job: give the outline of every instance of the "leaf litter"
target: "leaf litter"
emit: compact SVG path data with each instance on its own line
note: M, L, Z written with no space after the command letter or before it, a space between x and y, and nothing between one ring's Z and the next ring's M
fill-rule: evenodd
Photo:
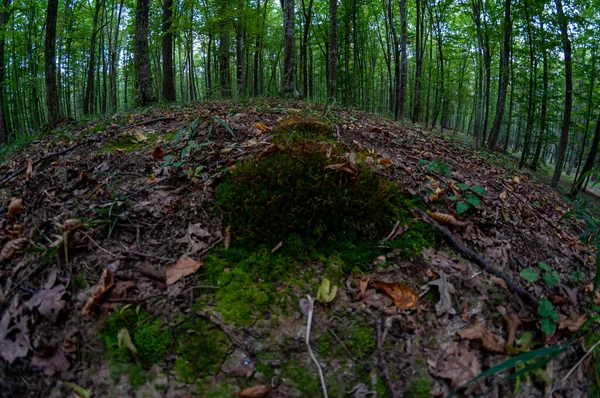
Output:
M95 336L105 317L125 307L153 312L154 319L168 319L165 328L174 327L176 315L187 313L203 289L219 288L203 284L202 258L216 241L234 248L235 240L211 205L215 190L227 169L259 152L274 151L269 135L275 126L300 112L320 114L328 109L303 103L270 103L261 100L244 106L230 102L211 102L175 111L156 108L142 114L120 114L109 123L89 121L74 128L70 144L46 138L6 160L0 169L5 176L24 170L5 184L1 287L4 310L0 319L0 353L3 378L13 380L5 392L17 397L59 387L58 380L64 376L79 395L99 394L111 385L110 378L89 376L107 367L103 343ZM432 393L446 394L481 373L483 364L500 364L505 358L503 340L510 346L524 333L539 333L535 327L537 313L522 302L501 279L481 273L476 265L458 256L444 242L434 250L425 250L422 257L408 260L388 255L365 275L347 275L330 303L317 304L311 341L328 370L326 377L333 381L333 372L343 369L353 384L366 386L361 391L374 391L375 386L359 378L358 363L377 369L377 349L343 337L349 329L374 336L377 318L385 317L386 354L395 390L406 391L417 370L432 380ZM557 223L570 206L530 175L520 174L502 164L490 162L460 143L415 127L409 128L376 116L334 107L339 136L347 145L366 150L372 168L402 185L408 194L425 203L432 217L447 226L457 238L488 258L538 298L557 294L540 280L527 286L518 273L544 260L565 282L573 268L582 268L585 284L591 281L594 253L577 239L581 227L561 226L556 232L547 226ZM215 327L225 331L238 346L246 347L249 342L283 355L261 362L261 371L254 370L246 384L220 374L211 377L212 386L231 382L238 396L298 397L298 386L284 380L270 385L263 372L281 376L282 366L297 365L316 381L303 342L295 343L305 326L305 317L299 307L290 306L274 327L258 324L246 331L216 320ZM556 303L560 318L554 340L568 339L585 321L586 292L560 284L569 300ZM186 167L163 166L170 155L177 156L182 146L168 144L171 136L196 118L207 121L198 128L197 143L213 142L183 159ZM101 152L96 149L125 133L135 137L134 150ZM497 375L467 386L466 394L484 392L502 379ZM346 162L330 166L350 178L356 173L356 155L349 154ZM503 312L505 322L492 332L476 319L488 321L495 311ZM195 387L180 380L167 386L171 394L190 395ZM411 228L399 223L382 244L391 245ZM135 330L121 333L121 344L134 351ZM459 216L453 196L457 196L471 206ZM346 347L338 352L320 348L328 335L330 347ZM302 285L293 295L317 294ZM501 383L500 394L511 395L512 387ZM573 391L585 391L585 385L578 383L567 386ZM275 256L288 245L283 241L271 254ZM121 380L116 388L127 391L127 381ZM150 131L163 141L150 143ZM569 370L555 367L555 378ZM161 298L170 284L169 293L168 303ZM412 323L400 309L411 310ZM468 198L464 187L470 187L475 195ZM97 352L85 363L79 358ZM139 122L152 129L136 129ZM89 348L77 343L79 335ZM30 162L51 155L46 160Z

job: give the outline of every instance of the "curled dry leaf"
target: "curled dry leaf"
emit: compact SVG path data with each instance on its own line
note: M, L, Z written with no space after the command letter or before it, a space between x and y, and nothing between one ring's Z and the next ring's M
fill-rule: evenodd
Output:
M166 282L169 286L175 283L184 277L194 274L204 263L201 261L196 261L191 258L180 258L175 265L167 266L166 271Z
M7 216L10 220L11 219L17 214L21 212L23 207L23 202L21 198L12 198L8 208L8 212Z
M25 238L19 238L10 241L6 243L0 252L0 263L5 262L11 260L18 251L28 246L29 244L29 239Z
M61 231L67 235L77 228L83 224L80 220L76 219L67 219L60 227Z
M456 291L455 287L447 281L447 277L444 272L440 269L440 278L436 280L429 282L429 285L437 286L439 290L440 296L440 301L436 305L436 312L437 316L441 316L445 313L452 314L452 315L456 314L456 310L453 308L452 303L451 295L455 293Z
M505 281L501 278L495 276L491 276L490 278L490 282L491 282L504 290L508 293L510 294L510 292Z
M271 390L270 386L264 385L258 385L246 388L238 393L237 396L243 398L263 398L267 396Z
M253 122L253 126L257 129L262 132L269 130L269 127L267 126L263 123L259 122L255 122L254 124Z
M499 194L499 198L503 201L505 201L507 198L507 193L508 192L504 191L503 192Z
M508 336L506 344L511 347L514 344L518 327L521 325L521 321L517 314L513 313L508 313L503 315L502 319L506 322L508 330Z
M52 376L57 373L61 373L69 369L70 365L69 361L66 357L65 352L61 344L55 348L50 350L49 354L43 356L36 354L32 359L31 363L35 366L41 368L46 376Z
M462 330L457 333L460 338L471 340L481 340L483 347L489 351L496 352L504 352L504 340L500 337L495 335L490 331L483 326L479 320L476 320L473 326L467 329Z
M161 146L158 145L154 147L154 149L150 152L150 156L152 159L161 161L164 159L165 155L164 151L162 150Z
M22 316L13 317L13 314L7 310L2 317L0 321L0 356L10 364L11 364L18 358L26 357L31 347L30 344L29 331L27 325L27 319Z
M31 161L29 161L28 164L26 171L26 181L30 181L32 174L33 169L33 165Z
M396 307L403 309L408 309L415 308L418 303L418 294L408 287L396 282L384 282L376 281L371 283L371 287L384 293L391 297Z
M587 318L585 314L580 316L575 319L568 318L568 317L560 313L560 321L558 327L559 330L566 329L572 333L576 332L585 322Z
M442 378L451 379L451 388L455 389L462 386L481 373L481 365L475 353L469 349L468 343L461 343L453 342L449 347L443 360L441 372L439 374ZM465 391L465 396L472 394L479 387L479 383L471 383Z
M455 217L449 214L435 212L430 214L430 217L442 224L447 224L459 226L464 226L468 225L468 223L457 220Z
M98 283L95 287L84 307L82 311L82 316L89 316L92 312L93 308L99 304L102 298L103 294L113 286L115 281L114 273L109 268L105 268L102 274Z
M65 287L60 284L51 289L43 289L39 291L29 300L24 305L30 310L37 308L40 314L45 318L56 324L56 321L59 313L65 306L67 302L61 299L65 291Z

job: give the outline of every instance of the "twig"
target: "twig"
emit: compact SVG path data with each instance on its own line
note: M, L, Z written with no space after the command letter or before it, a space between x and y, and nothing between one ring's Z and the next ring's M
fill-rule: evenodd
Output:
M309 305L308 312L308 319L307 324L306 337L305 341L308 349L309 354L311 358L317 367L320 379L322 389L324 398L328 398L327 390L322 370L314 354L310 345L310 333L312 324L312 320L314 309L314 302L311 296L307 295Z
M81 231L80 232L86 237L99 248L99 249L113 257L117 257L119 256L107 250L102 247L96 242L87 234ZM65 246L66 248L66 245Z
M231 327L227 326L221 318L216 314L205 310L201 310L196 312L196 316L197 315L208 320L214 324L229 337L234 346L235 346L242 350L247 356L251 358L255 357L256 353L254 348L251 343L247 343L244 339L242 335L233 331Z
M600 345L600 340L599 340L592 346L576 364L570 370L567 374L561 381L561 383L564 383L571 375L581 364L587 357L593 353L596 348L596 347Z
M175 260L174 259L157 256L139 252L135 251L124 251L123 254L136 256L140 257L153 259L165 262L175 262Z
M124 130L126 129L156 123L162 121L167 121L176 120L176 118L174 117L160 117L162 118L158 118L149 120L142 122L137 123L124 126L119 129Z
M472 261L478 265L489 274L496 276L504 280L509 288L515 292L531 306L537 308L539 304L538 300L526 290L522 288L512 281L512 279L489 263L479 254L470 248L459 242L452 232L433 219L426 213L420 209L414 208L414 212L420 214L423 219L442 232L447 241L453 245L464 257Z
M201 251L198 255L198 257L202 257L203 256L206 254L217 245L223 241L223 238L218 238L218 239L213 242L214 243L209 244L209 246Z
M383 321L381 317L377 321L377 338L378 360L378 364L383 374L384 379L386 384L386 387L391 398L397 398L397 395L394 389L390 374L389 373L389 367L387 361L385 357L385 353L383 349L383 342L384 338L382 329Z
M397 232L400 225L400 220L398 220L395 224L392 230L389 235L382 240L381 243L383 245L393 237Z
M44 156L32 162L32 167L43 161L62 154L66 153L73 150L81 145L81 142L70 147ZM20 174L27 170L28 165L25 165L0 181L0 185L4 185L11 180Z

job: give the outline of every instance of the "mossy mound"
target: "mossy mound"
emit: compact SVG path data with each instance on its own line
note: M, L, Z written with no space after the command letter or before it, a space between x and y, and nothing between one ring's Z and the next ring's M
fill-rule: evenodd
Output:
M133 134L124 134L113 140L108 141L101 146L98 150L100 152L127 152L151 149L154 144L158 142L159 136L155 134L146 134L140 132Z
M274 136L276 142L286 142L284 143L296 142L308 139L314 140L317 139L328 141L334 139L334 129L329 121L312 118L293 117L295 118L286 119L282 121L273 129Z
M261 241L277 241L291 235L297 235L316 242L323 242L334 239L340 241L363 239L373 240L383 238L397 220L408 222L413 218L408 211L414 204L405 198L396 184L377 175L361 161L362 155L345 153L335 145L324 141L305 140L285 145L274 145L268 154L240 164L229 175L217 190L217 201L228 216L228 221L237 236L247 237L252 236Z

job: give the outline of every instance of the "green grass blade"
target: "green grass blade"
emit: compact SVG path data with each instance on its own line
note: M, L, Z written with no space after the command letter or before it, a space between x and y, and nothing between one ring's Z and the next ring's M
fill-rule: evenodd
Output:
M236 143L238 142L238 140L235 134L229 125L224 121L217 116L213 116L213 118L223 126L233 137Z

